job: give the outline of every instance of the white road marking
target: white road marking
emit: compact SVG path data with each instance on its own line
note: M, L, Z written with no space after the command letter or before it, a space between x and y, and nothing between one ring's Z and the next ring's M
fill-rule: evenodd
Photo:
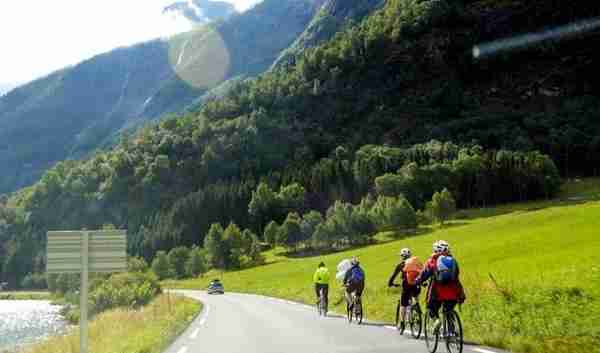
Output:
M177 353L186 353L188 349L187 346L183 346Z
M196 339L200 331L200 328L196 328L192 333L190 336L190 339Z
M480 353L496 353L494 352L489 350L478 348L472 348L472 350Z

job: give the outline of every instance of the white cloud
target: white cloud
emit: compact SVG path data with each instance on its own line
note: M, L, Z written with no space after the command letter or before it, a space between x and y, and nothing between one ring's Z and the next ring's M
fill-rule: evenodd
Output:
M185 24L173 22L161 14L163 8L177 0L69 0L37 1L3 0L0 6L0 34L2 38L0 60L0 82L21 82L30 80L58 69L81 61L119 46L124 46L178 32L186 29ZM240 11L248 8L261 0L229 0Z

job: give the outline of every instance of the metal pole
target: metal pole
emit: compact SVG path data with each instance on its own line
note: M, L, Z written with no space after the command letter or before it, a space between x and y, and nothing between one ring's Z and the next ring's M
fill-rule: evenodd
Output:
M88 268L89 260L88 262L89 246L89 232L85 230L82 234L82 249L81 258L82 264L80 298L80 353L88 353L88 316L87 318L88 310Z

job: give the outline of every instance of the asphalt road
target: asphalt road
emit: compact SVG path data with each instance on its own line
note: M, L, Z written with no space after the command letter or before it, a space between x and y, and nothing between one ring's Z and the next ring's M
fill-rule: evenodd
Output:
M315 308L305 305L267 297L241 294L210 295L199 291L173 291L204 302L204 310L184 333L171 346L166 353L296 353L349 353L353 352L370 353L427 353L424 341L402 336L392 327L377 323L365 322L361 325L349 324L342 316L319 317ZM464 352L493 353L502 351L479 347L465 346ZM441 346L437 352L446 352L445 346Z

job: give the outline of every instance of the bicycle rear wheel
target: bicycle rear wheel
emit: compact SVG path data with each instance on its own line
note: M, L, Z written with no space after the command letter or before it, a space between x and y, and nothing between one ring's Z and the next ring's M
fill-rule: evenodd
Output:
M417 303L411 307L410 320L411 335L416 339L419 339L422 332L422 313L420 307L421 306Z
M363 320L363 309L362 302L361 298L357 298L357 299L354 306L355 306L355 318L357 322L357 324L361 324Z
M446 323L445 324L446 328L445 337L447 349L449 353L463 353L463 333L462 324L459 316L456 311L453 310L446 313L445 316Z
M435 320L433 319L428 311L425 315L424 326L424 332L425 340L427 348L430 353L435 353L437 349L438 345L439 337L439 329L435 331L434 324Z

